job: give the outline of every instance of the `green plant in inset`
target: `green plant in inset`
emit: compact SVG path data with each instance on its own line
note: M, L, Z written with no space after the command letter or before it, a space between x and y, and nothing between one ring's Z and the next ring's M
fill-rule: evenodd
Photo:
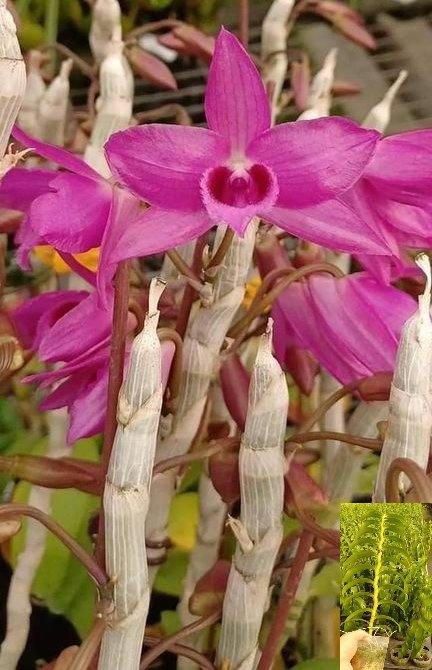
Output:
M431 545L431 526L426 520L422 504L377 504L367 505L343 504L341 508L341 561L342 583L341 595L342 625L345 632L361 628L371 633L380 633L391 635L397 632L407 635L408 628L417 613L418 595L421 591L423 577L427 575L426 567Z
M405 640L399 651L399 656L404 657L408 651L411 658L415 659L422 655L424 642L430 633L432 626L432 578L428 575L423 573L418 581L416 596L416 601L413 613L413 618L407 629Z

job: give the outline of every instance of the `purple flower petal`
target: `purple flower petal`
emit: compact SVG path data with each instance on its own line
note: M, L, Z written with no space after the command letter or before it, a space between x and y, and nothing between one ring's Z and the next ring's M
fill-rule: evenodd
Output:
M26 212L34 200L41 195L50 191L50 182L59 174L54 170L34 168L30 170L25 168L12 168L0 181L0 207L15 209L16 210Z
M270 108L263 82L252 60L235 36L222 28L216 41L215 49L209 71L205 100L205 112L209 128L215 131L230 141L232 154L238 153L243 154L248 144L256 136L269 128L271 121Z
M111 188L108 183L102 180L96 182L85 177L69 173L59 173L52 181L50 185L52 192L43 195L36 199L30 207L29 216L29 224L34 232L39 235L49 244L63 251L74 253L83 252L100 245L108 217L111 201Z
M313 206L293 211L286 210L280 207L275 207L268 213L262 214L264 219L300 238L319 244L325 247L351 253L367 253L387 255L391 253L385 240L380 236L380 232L367 225L367 219L362 220L350 205L340 199L336 199Z
M278 191L277 182L272 172L263 165L256 164L246 169L234 169L224 166L210 168L205 174L201 182L202 197L209 216L216 222L222 222L227 224L242 236L253 216L259 211L263 215L271 209L277 199Z
M300 121L278 125L253 140L246 152L247 157L272 169L277 178L279 186L278 206L295 208L308 206L324 201L345 191L358 180L374 153L376 145L380 136L377 132L363 129L353 122L346 119L333 117L307 121Z
M114 175L133 193L150 204L162 207L167 210L196 211L202 208L202 203L199 186L200 177L210 167L226 160L229 154L229 149L225 140L207 129L165 124L149 124L116 133L110 138L105 146L107 160Z
M119 261L131 258L155 254L180 245L192 240L209 230L214 224L205 212L185 213L168 212L151 207L146 210L133 221L129 221L127 226L119 236L116 245L107 251L103 267L100 267L100 271L106 277L112 275L113 268Z
M70 423L67 439L68 443L72 444L78 440L86 437L90 437L103 431L106 410L108 379L108 369L106 368L98 371L93 381L86 387L85 391L80 393L69 409Z
M98 308L98 294L93 293L57 321L42 339L39 348L39 354L41 359L48 362L69 361L76 360L79 355L90 350L97 345L99 346L106 341L110 333L112 318L112 310Z
M398 134L384 139L380 142L373 160L367 167L365 177L369 180L379 189L380 193L404 202L415 204L416 200L414 194L424 194L429 196L432 189L432 153L431 149L432 137L432 130L419 130Z
M38 348L40 341L60 317L87 297L88 293L84 291L52 291L32 298L26 301L19 307L12 312L10 316L17 331L20 339L25 348L36 350Z
M88 372L83 371L78 375L73 375L67 378L53 391L47 395L39 405L40 409L44 411L70 406L85 389L94 376L94 371L89 368Z
M25 147L33 149L42 157L49 161L53 161L61 167L74 173L88 178L93 180L100 181L101 179L100 175L81 159L70 152L57 146L45 143L27 134L16 125L12 131L12 136Z

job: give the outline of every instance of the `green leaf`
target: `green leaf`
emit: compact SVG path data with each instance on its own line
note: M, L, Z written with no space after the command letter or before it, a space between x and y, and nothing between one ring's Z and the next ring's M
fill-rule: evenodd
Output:
M188 553L172 547L168 552L168 560L162 565L157 574L154 585L155 591L176 597L180 597L182 590L182 586L188 565L189 555Z
M319 658L304 661L297 665L292 668L292 670L339 670L340 666L340 661L335 659Z
M177 611L167 610L161 611L161 618L160 622L166 636L169 636L177 632L181 627L181 625Z
M45 552L33 583L32 593L46 604L52 611L64 614L76 627L80 635L85 636L93 617L96 594L94 584L82 566L63 544L52 534L48 532ZM54 491L52 495L52 517L65 529L91 554L93 550L87 531L89 517L99 506L99 498L71 489ZM82 440L75 445L70 455L95 461L99 458L96 440ZM11 561L14 566L18 556L24 547L26 527L24 522L22 531L12 540ZM27 502L31 485L21 481L15 491L14 502ZM37 442L31 452L34 455L43 455L46 450L46 438Z
M195 543L196 533L199 517L198 502L198 494L195 492L187 492L176 495L172 503L168 524L168 535L174 545L184 551L190 551L193 547Z
M310 592L310 597L334 596L338 596L340 589L340 567L338 562L334 561L328 563L321 569L319 573L314 576L311 581Z

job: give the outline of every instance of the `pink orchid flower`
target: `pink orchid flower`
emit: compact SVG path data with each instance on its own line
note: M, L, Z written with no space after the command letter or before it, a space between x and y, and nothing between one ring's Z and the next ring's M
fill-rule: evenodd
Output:
M24 382L39 384L41 389L52 388L39 405L45 411L67 406L70 417L70 424L67 438L70 445L79 439L102 432L105 420L111 339L112 305L112 292L106 307L101 306L97 293L90 293L86 291L53 291L30 299L14 311L11 315L17 334L25 347L38 353L39 358L44 362L57 364L55 369L28 376ZM174 346L171 341L162 342L162 381L165 390L174 353ZM129 315L128 324L129 337L127 343L125 366L127 363L136 319Z
M209 72L205 101L208 129L163 124L148 124L116 133L106 143L106 156L114 176L134 194L151 205L150 218L158 222L162 230L168 221L174 221L190 240L196 235L196 227L202 233L215 223L224 222L241 235L255 215L298 236L326 246L352 252L387 253L387 247L373 229L364 224L348 204L339 203L328 210L332 225L316 216L315 208L347 190L358 180L374 153L380 135L374 131L364 130L351 121L336 117L282 124L272 128L269 104L263 82L252 60L234 35L223 29L218 36ZM117 244L113 259L147 254L147 239L138 226L130 226Z
M340 278L322 274L312 275L308 280L294 283L281 295L273 311L275 322L274 332L276 354L283 354L287 344L294 342L310 351L319 362L339 381L344 384L376 372L393 369L401 329L406 320L415 312L417 305L414 299L400 290L380 283L365 271Z

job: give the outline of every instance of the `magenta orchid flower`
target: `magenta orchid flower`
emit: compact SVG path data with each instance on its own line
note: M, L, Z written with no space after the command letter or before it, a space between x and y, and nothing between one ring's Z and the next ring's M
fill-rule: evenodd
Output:
M348 189L358 180L374 153L380 135L374 131L365 130L349 120L336 117L282 124L272 128L269 104L263 82L252 60L234 35L223 29L218 36L209 72L205 101L208 129L163 124L148 124L116 133L106 142L106 155L113 175L134 194L151 205L154 220L158 220L162 231L167 221L174 220L191 240L196 234L196 224L202 233L215 223L223 222L242 235L253 216L258 216L298 236L326 246L352 252L387 253L387 247L373 229L364 224L348 204L339 203L330 211L331 225L315 209ZM129 226L113 255L116 260L135 254L144 255L147 241L137 226Z
M416 311L417 305L414 299L400 290L380 283L365 271L340 278L322 274L312 275L308 280L293 284L282 294L273 309L275 324L275 349L278 356L284 356L286 347L294 343L310 351L319 362L324 367L339 381L344 384L374 373L393 369L401 329L406 320Z
M68 407L70 422L67 438L70 445L79 439L103 432L107 401L108 379L111 339L112 311L112 293L107 307L101 306L97 294L84 291L55 291L32 298L14 311L11 315L17 334L25 347L37 353L42 362L56 363L56 369L28 376L24 382L39 384L41 389L52 389L41 402L40 409L47 410ZM174 353L174 346L171 341L162 342L162 373L163 389L166 385ZM127 342L126 359L127 364L135 321L130 313L128 321L129 338Z

